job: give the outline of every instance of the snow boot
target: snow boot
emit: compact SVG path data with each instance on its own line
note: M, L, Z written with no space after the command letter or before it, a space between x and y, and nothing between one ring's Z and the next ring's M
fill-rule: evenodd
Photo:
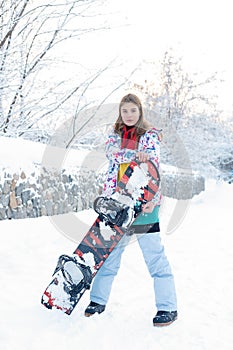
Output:
M105 305L101 305L97 303L91 301L87 308L86 307L85 314L83 314L87 317L94 315L96 312L100 314L101 313L105 310Z
M172 323L176 320L178 315L177 312L178 311L170 311L172 312L166 311L158 311L156 315L153 319L153 325L156 326L160 326L158 327L170 325Z

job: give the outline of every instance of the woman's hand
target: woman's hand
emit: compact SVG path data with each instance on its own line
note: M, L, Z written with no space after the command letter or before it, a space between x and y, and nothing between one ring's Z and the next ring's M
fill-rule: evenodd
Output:
M145 213L151 213L155 207L155 204L151 201L147 203L142 205L142 212Z
M136 156L140 162L145 162L149 160L149 154L148 154L144 152L137 152Z

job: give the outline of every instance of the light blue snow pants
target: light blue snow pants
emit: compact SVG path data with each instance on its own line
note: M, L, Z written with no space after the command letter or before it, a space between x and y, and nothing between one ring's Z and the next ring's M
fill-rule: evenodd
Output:
M173 311L177 310L176 294L174 280L171 268L164 252L164 248L161 243L160 232L155 233L143 234L136 235L138 242L143 254L143 256L150 274L154 281L155 303L157 310L169 311ZM122 238L122 239L114 249L108 258L102 266L93 281L90 297L91 301L104 305L106 305L110 295L112 284L120 266L121 258L123 252L130 239L129 235Z

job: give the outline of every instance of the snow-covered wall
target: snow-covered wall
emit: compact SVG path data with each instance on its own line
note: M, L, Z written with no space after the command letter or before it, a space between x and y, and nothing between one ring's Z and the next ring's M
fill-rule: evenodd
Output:
M27 174L23 171L11 174L8 172L1 172L0 197L0 219L15 219L35 217L46 215L48 216L66 213L72 211L79 211L91 207L92 203L98 192L98 187L96 184L94 173L86 173L82 170L82 174L67 174L64 169L60 174L50 171L43 168L41 172L38 166L33 173Z
M176 199L181 200L191 199L196 195L205 190L205 178L197 172L185 169L180 169L173 167L162 165L161 174L161 187L163 196L165 196Z
M94 200L101 190L104 178L104 175L96 177L96 173L84 169L80 172L70 174L65 170L59 173L35 166L35 171L29 174L24 171L11 173L8 169L1 172L0 195L0 220L9 219L31 218L45 215L49 216L61 214L73 211L78 211L91 208ZM180 199L188 199L204 190L205 186L203 178L197 174L193 175L182 173L178 174L168 170L162 170L162 192L164 196Z
M96 170L100 162L100 154L97 155L86 150L71 150L64 154L62 149L56 148L48 149L48 145L43 145L39 143L14 138L0 137L0 220L9 219L15 219L57 215L73 211L75 212L91 208L94 200L101 192L105 176L104 174L105 170ZM205 189L205 179L196 173L191 174L185 170L177 169L174 167L162 166L161 173L161 184L163 196L179 199L189 199L198 194ZM62 170L58 170L57 161L61 162L61 157L63 162L61 166ZM45 154L49 154L48 161L48 165L45 165L46 161ZM84 166L89 163L89 167ZM97 159L97 164L94 164Z

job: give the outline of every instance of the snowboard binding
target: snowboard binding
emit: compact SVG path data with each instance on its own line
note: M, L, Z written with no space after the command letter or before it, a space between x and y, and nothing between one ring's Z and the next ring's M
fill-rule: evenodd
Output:
M78 262L77 261L75 257L73 257L64 254L59 257L57 265L53 274L54 276L60 270L65 280L69 286L74 287L75 285L77 291L80 289L85 288L89 290L92 279L92 274L89 266L87 266Z
M112 198L102 197L97 197L94 202L94 209L97 213L103 217L104 221L108 224L116 225L120 227L127 228L131 223L134 217L134 211L130 206L123 204Z
M92 281L92 275L90 267L83 264L78 263L75 258L67 255L61 255L58 260L58 262L53 275L57 274L53 281L55 285L59 285L59 272L63 278L62 287L63 285L63 290L66 296L65 299L68 298L69 302L69 305L74 307L77 302L81 297L85 290L89 289ZM59 308L56 304L54 300L49 293L45 293L42 297L42 303L46 308L51 309L54 307ZM66 314L70 314L73 308L64 308Z

